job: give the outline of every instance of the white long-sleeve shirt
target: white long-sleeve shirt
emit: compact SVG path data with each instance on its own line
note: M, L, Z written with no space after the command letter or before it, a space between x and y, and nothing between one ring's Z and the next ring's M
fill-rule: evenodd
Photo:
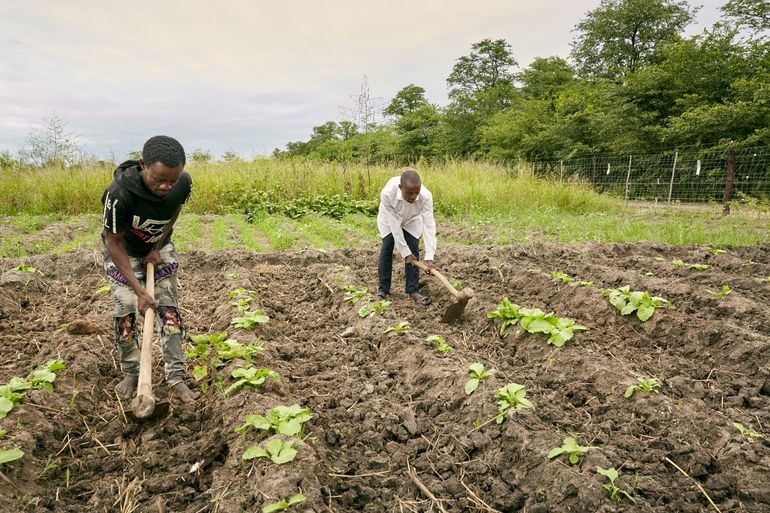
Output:
M410 204L405 200L399 187L400 181L400 175L388 180L380 195L380 202L377 220L378 229L381 239L393 233L396 251L404 258L411 254L403 235L402 228L416 238L424 237L425 255L424 260L433 260L435 255L437 241L436 236L436 227L433 210L433 201L432 194L423 184L415 202Z

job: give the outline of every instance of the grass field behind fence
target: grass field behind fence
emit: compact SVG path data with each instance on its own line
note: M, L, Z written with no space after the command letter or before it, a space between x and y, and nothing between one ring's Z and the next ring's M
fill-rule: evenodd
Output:
M627 205L617 198L600 195L583 185L536 179L523 171L473 161L418 167L425 185L433 192L437 208L440 244L491 245L545 241L573 242L588 241L621 242L653 241L674 244L704 244L727 247L769 242L770 222L766 214L738 209L730 216L722 216L719 205L707 205L696 208L654 207L637 204ZM377 246L376 219L362 214L345 215L340 221L314 214L296 219L264 213L252 216L251 223L234 207L239 190L247 189L269 191L277 201L289 202L300 198L350 193L351 197L376 201L384 182L401 171L395 168L332 165L264 159L251 163L192 164L187 167L194 180L193 195L178 223L174 238L180 251L238 248L261 252ZM60 253L79 247L98 250L102 192L112 177L111 167L94 167L75 170L52 169L0 175L0 217L0 236L0 257L16 257L47 252Z

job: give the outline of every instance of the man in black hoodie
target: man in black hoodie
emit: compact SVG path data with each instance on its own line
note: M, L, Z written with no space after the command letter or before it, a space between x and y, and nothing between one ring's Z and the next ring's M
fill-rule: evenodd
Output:
M186 375L184 354L181 346L184 330L177 303L177 277L178 263L171 238L172 228L181 209L191 193L192 183L190 176L184 171L185 153L180 143L171 137L155 135L144 144L141 160L124 162L116 169L114 179L103 195L103 219L104 265L115 304L115 337L125 377L115 388L122 398L130 398L136 389L138 381L140 354L136 326L137 310L143 314L150 307L157 310L165 369L165 377L173 395L186 402L192 402L197 396L184 383ZM147 262L155 265L155 297L150 296L144 287L144 282Z

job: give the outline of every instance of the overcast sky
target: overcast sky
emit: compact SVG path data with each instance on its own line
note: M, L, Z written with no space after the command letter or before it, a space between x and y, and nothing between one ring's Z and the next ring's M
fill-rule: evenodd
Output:
M424 87L429 100L443 106L447 101L446 79L458 57L469 54L471 45L485 38L506 39L521 67L526 67L535 57L568 56L574 27L587 11L599 5L599 0L391 0L382 3L363 0L221 0L101 0L0 0L0 149L20 150L29 131L53 112L65 120L87 152L105 158L123 159L129 151L140 149L147 137L161 133L177 137L189 152L197 148L209 149L217 159L228 148L246 157L268 153L292 140L306 140L316 124L343 119L342 109L354 106L352 96L360 91L363 76L367 75L370 93L384 107L399 89L411 83ZM692 2L703 6L689 32L697 33L718 19L721 0Z

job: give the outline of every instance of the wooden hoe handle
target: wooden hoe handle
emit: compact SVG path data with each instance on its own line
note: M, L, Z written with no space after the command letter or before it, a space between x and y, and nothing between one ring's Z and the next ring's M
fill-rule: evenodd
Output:
M154 333L155 308L148 308L144 314L144 322L142 343L140 361L140 369L137 390L137 396L132 403L132 412L139 418L145 418L149 416L153 413L155 406L155 399L152 390L152 342ZM145 288L148 294L154 298L154 265L148 262L146 271Z
M434 268L430 269L431 275L436 277L450 292L456 299L460 299L460 293L439 271ZM415 265L422 270L427 272L428 270L427 265L420 261L416 261Z

